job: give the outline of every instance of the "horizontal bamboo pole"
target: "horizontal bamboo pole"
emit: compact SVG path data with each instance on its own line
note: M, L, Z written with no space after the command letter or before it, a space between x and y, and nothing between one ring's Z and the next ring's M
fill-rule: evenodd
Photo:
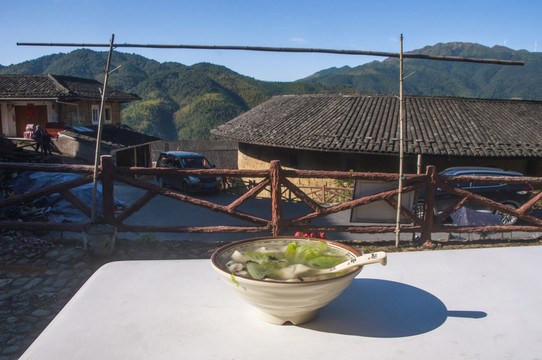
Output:
M389 52L354 50L329 49L319 48L301 48L279 47L247 46L223 45L200 45L178 44L128 44L114 44L114 48L144 48L167 49L182 49L205 50L235 50L248 51L271 52L298 53L319 53L345 55L356 55L399 58L401 55L405 58L459 62L465 62L489 64L501 65L524 66L524 61L494 59L474 58L469 57L447 56L407 53L402 54ZM34 46L69 47L105 47L109 48L112 44L88 43L49 43L27 42L17 42L17 46Z

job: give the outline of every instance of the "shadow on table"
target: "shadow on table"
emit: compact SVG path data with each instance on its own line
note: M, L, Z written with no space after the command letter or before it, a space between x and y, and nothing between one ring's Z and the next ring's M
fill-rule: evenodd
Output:
M478 311L448 311L445 305L435 296L421 289L405 284L391 281L372 279L355 279L342 295L319 311L319 316L313 321L300 326L309 329L319 331L343 334L385 338L412 336L428 332L437 328L444 323L449 316L476 319L486 317L487 313Z

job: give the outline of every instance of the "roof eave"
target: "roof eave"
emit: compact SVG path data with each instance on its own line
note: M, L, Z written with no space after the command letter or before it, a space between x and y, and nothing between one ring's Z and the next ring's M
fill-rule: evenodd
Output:
M59 97L49 97L45 98L33 97L0 97L0 101L56 101L60 99Z
M163 141L161 140L154 140L156 141L152 141L138 144L134 145L127 146L122 148L118 148L114 150L111 151L111 153L115 153L120 151L127 150L139 147L144 146L150 145L159 142ZM118 144L121 145L123 144Z

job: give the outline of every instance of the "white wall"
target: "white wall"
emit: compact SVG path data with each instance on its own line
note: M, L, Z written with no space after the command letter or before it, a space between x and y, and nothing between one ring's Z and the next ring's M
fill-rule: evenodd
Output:
M15 110L15 108L12 104L6 103L0 103L0 107L2 123L2 134L9 136L15 136L16 134Z
M15 106L25 106L31 103L37 106L41 106L45 105L47 109L47 122L56 122L58 118L57 112L59 105L52 101L14 101L10 102L1 102L0 107L2 123L1 127L2 133L6 136L16 137L16 127Z

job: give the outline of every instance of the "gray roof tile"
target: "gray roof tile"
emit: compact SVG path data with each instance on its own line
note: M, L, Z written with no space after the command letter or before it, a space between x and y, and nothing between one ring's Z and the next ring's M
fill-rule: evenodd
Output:
M0 74L0 99L28 98L37 99L83 100L101 100L101 92L103 88L103 84L95 80L66 76L43 74L38 75L18 74L6 75ZM106 101L128 102L127 101L141 100L139 96L107 87Z
M329 151L341 151L367 153L399 153L399 98L394 95L285 95L275 97L211 131L213 135L242 142L282 147ZM511 100L489 100L446 97L405 96L405 154L505 157L542 157L542 102Z
M161 141L161 139L156 137L140 133L125 125L114 125L104 124L102 127L101 142L113 148L124 148ZM88 129L89 131L74 129L66 129L61 133L81 141L86 141L92 143L96 143L97 132L97 128L96 124L91 126L86 126L82 129Z

